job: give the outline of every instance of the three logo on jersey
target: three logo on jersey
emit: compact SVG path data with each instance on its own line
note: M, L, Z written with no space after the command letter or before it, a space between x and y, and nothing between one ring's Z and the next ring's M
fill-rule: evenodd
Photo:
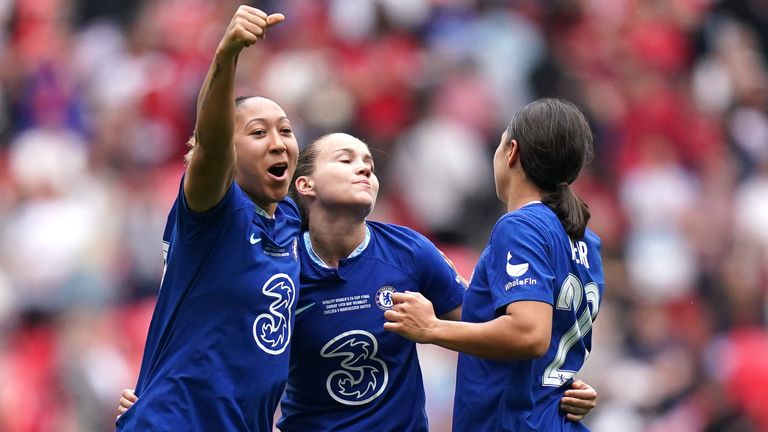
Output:
M319 355L325 358L338 358L340 368L330 373L326 381L326 388L330 396L336 401L345 405L363 405L377 398L384 392L389 379L388 368L385 362L378 357L378 342L375 336L369 332L362 330L350 330L335 337L323 346Z
M378 350L378 342L375 336L366 330L351 330L337 336L323 346L320 353L323 358L338 358L340 368L330 373L326 381L326 388L330 396L339 403L346 405L361 405L371 402L382 394L386 388L389 377L389 372L386 363L377 356ZM374 301L381 310L389 310L393 305L392 294L398 291L392 286L386 285L379 288L374 295Z
M529 277L521 278L529 269L530 266L528 262L511 264L512 255L509 251L506 258L506 272L513 280L506 283L504 287L507 291L517 286L534 285L538 283L536 279Z
M252 330L254 338L258 346L266 353L276 355L282 353L289 344L291 335L291 312L296 296L296 292L294 283L288 274L280 273L274 275L267 280L261 290L264 295L274 299L269 306L267 313L260 314L254 321Z
M291 313L296 297L295 285L290 276L284 273L279 273L270 277L264 284L261 291L264 296L273 299L266 312L257 316L253 323L252 332L257 345L266 353L274 355L281 354L289 344L291 335ZM290 248L283 248L262 244L262 248L265 255L281 257L287 256L292 252L294 260L298 260L297 238L294 238ZM256 245L262 242L262 237L257 237L255 233L251 233L249 239L250 245Z

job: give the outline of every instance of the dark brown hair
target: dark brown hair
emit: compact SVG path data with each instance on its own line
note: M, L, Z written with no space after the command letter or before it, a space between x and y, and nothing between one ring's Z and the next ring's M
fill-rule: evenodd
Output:
M571 238L578 239L583 238L590 215L587 204L571 190L570 185L578 176L581 169L592 157L592 134L586 117L576 105L564 100L552 98L545 98L531 102L517 112L512 119L507 129L507 145L513 139L517 141L521 166L526 175L543 193L542 202L552 209Z
M301 227L302 231L307 230L309 225L309 215L303 202L296 188L295 182L299 177L311 175L315 171L317 157L319 153L318 143L329 135L324 135L312 141L305 147L301 150L298 157L297 164L293 177L289 186L289 195L296 203L299 208L302 222Z

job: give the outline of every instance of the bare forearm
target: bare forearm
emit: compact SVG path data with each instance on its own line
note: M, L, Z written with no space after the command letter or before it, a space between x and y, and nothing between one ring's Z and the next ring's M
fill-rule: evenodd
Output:
M205 152L207 157L215 157L219 155L225 155L231 151L235 111L234 100L234 83L237 60L237 53L227 52L218 50L212 62L198 97L197 108L196 131L198 143Z
M546 303L534 301L524 301L512 302L506 306L506 314L487 322L477 323L444 320L436 317L431 302L419 293L392 293L393 307L384 313L386 321L384 328L419 343L431 343L453 350L493 360L508 360L541 357L550 345L552 323L552 306Z
M536 358L542 356L549 345L549 341L542 341L529 326L524 323L515 322L515 318L505 315L488 322L480 323L472 323L456 321L439 320L434 327L427 334L426 342L435 344L449 349L492 360L506 360Z
M195 149L188 164L184 185L184 191L190 210L201 212L210 209L222 199L234 178L236 160L234 139L235 133L235 118L234 81L238 56L244 48L251 45L264 36L267 27L280 22L285 18L282 14L269 15L258 9L241 4L231 20L219 44L198 97L195 136L196 140Z
M438 317L442 320L459 321L461 320L462 307L460 304L459 306L448 312Z

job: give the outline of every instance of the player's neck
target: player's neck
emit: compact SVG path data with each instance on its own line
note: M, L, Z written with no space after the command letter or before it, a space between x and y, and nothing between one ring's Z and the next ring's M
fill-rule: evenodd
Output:
M256 200L249 195L251 199L261 211L271 218L274 218L277 206L277 202L265 202L262 200Z
M541 201L542 195L538 188L529 181L523 178L519 178L512 181L504 201L506 203L508 212L514 211L527 204L534 201Z
M312 212L309 222L309 228L310 238L314 252L328 267L338 267L339 261L349 256L365 239L366 231L365 220L356 215L344 214L330 214L318 212Z

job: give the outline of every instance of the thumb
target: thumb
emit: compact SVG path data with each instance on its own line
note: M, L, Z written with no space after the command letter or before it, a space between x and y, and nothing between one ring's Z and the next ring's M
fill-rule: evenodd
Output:
M284 21L285 20L285 16L283 14L279 13L275 13L268 16L266 20L267 21L267 25L270 26L277 24Z

